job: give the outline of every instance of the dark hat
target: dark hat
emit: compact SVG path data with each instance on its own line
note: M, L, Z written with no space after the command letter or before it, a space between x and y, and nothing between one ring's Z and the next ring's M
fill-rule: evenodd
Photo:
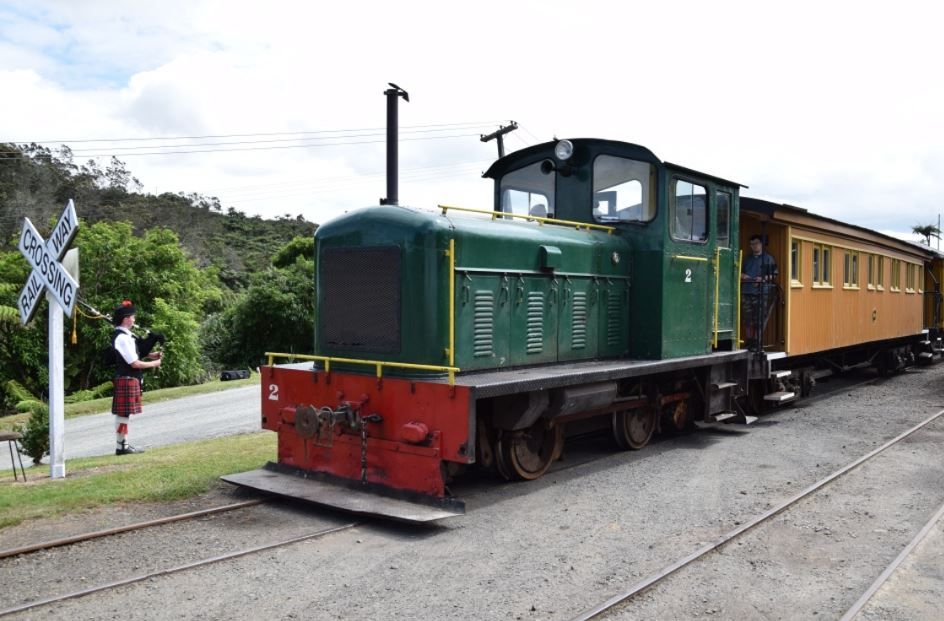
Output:
M124 300L121 304L116 307L113 312L112 319L113 325L119 326L126 317L136 314L136 310L131 301L129 300Z

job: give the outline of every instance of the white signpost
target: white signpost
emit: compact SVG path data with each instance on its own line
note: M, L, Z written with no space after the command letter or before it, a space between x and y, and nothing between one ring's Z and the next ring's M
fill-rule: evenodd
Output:
M48 240L44 241L28 218L24 218L18 248L33 268L18 299L18 307L23 325L32 319L38 309L41 293L45 290L49 305L48 339L49 343L49 405L50 427L50 478L65 478L64 447L64 370L63 317L72 315L78 294L77 270L75 279L61 263L75 237L79 225L73 201L70 199ZM56 304L61 309L61 313L56 310Z

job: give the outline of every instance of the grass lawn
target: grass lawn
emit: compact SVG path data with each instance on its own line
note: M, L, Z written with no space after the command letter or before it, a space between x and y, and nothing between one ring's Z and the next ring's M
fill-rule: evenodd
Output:
M221 475L258 468L276 456L276 434L269 431L150 449L141 455L80 458L69 460L66 479L48 479L48 466L42 465L27 469L28 482L13 482L11 471L8 479L0 480L0 528L17 524L27 519L52 516L111 503L177 500L208 491Z
M195 395L216 392L239 387L259 384L259 375L254 372L249 379L242 380L224 381L216 380L192 386L183 386L151 390L144 389L142 400L145 405L162 401ZM98 399L69 404L65 404L64 415L66 419L97 413L109 412L111 407L111 397ZM18 424L25 425L30 416L29 412L0 418L0 430L11 430Z

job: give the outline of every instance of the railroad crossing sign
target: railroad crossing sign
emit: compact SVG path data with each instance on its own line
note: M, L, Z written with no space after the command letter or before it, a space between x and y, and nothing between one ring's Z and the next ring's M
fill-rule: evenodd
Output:
M18 248L33 268L18 299L18 306L23 324L28 323L34 316L44 291L49 302L48 323L49 404L50 464L50 478L65 478L64 441L64 366L63 315L68 316L72 314L77 297L79 286L77 281L61 263L75 237L79 225L73 201L70 199L47 241L42 238L28 218L24 218ZM57 311L55 301L63 312ZM69 255L77 254L77 249Z
M28 218L24 218L19 244L19 250L31 265L33 269L18 299L21 321L24 325L32 319L42 298L41 294L45 288L56 300L66 316L71 315L76 301L79 285L61 263L78 230L78 221L73 201L70 199L48 240L43 240Z

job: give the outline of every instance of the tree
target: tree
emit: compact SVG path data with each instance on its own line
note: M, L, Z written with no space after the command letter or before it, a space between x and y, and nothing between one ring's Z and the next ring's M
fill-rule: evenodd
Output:
M931 244L931 238L932 236L939 239L941 238L941 231L935 224L930 224L926 225L914 225L912 229L915 234L925 237L925 242L929 247Z
M137 309L137 324L166 334L165 361L156 372L148 374L148 387L156 387L195 383L205 378L198 341L198 325L206 315L220 310L222 301L215 268L199 269L181 250L177 236L167 229L153 229L141 236L134 236L130 223L99 223L81 226L75 244L80 250L80 300L106 314L123 299L132 299ZM36 394L41 394L47 382L47 338L44 321L35 321L26 328L0 321L0 379L16 379ZM113 369L104 365L101 352L108 346L113 326L80 304L81 313L76 319L77 343L66 347L65 364L65 385L69 392L94 386L111 379ZM25 280L30 267L16 251L0 254L0 284L0 306L15 306L17 292ZM65 342L70 344L73 322L67 320ZM38 317L44 316L46 309L40 308Z
M276 253L273 267L262 273L255 275L245 292L225 311L208 319L203 328L201 338L205 352L214 360L228 366L256 366L263 360L265 351L273 351L306 354L313 353L314 344L314 261L308 256L313 254L313 241L297 237Z

